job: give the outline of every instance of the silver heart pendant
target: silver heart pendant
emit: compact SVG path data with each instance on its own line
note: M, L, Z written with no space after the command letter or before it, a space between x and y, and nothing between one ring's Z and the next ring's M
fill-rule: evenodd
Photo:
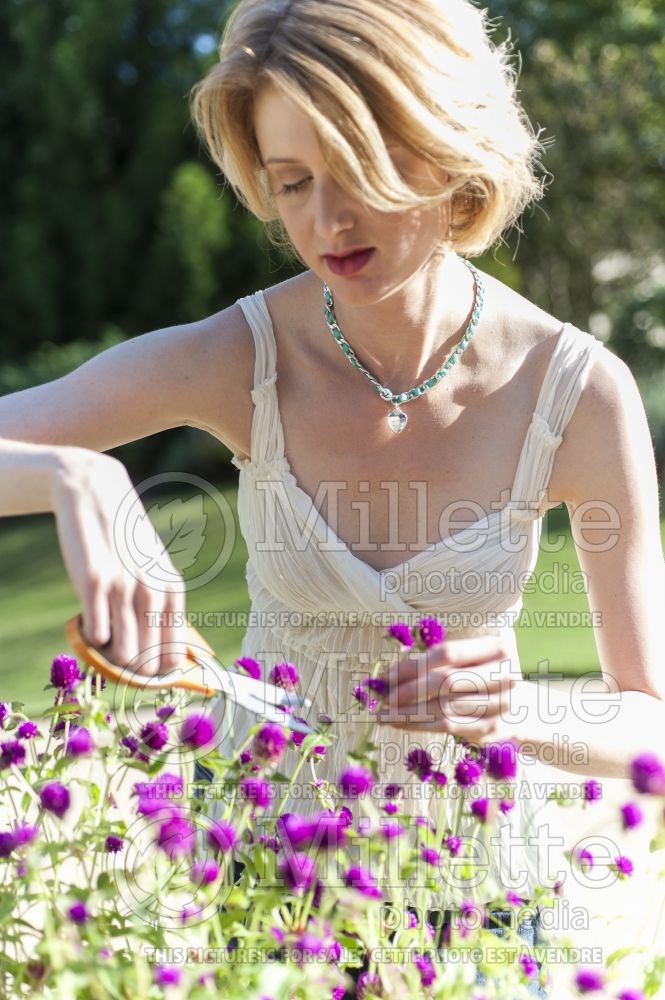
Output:
M387 419L390 428L396 433L400 433L406 425L407 421L407 415L400 410L395 409L388 414Z

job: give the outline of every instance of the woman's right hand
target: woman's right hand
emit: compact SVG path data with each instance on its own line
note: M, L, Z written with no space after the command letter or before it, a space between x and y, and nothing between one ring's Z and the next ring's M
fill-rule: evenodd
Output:
M175 569L146 513L123 464L110 456L82 448L63 448L54 475L52 485L52 505L64 564L82 606L82 630L86 640L101 651L110 662L122 667L128 666L147 676L168 672L182 663L185 656L185 586L182 577ZM123 509L132 511L133 522L141 533L140 548L143 554L152 558L173 582L151 581L136 564L132 565L126 545L121 557L114 538L114 524L122 503Z

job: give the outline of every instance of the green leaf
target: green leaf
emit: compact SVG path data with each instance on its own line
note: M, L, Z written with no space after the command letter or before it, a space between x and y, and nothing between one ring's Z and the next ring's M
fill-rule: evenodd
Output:
M661 850L665 847L665 830L659 832L656 836L651 839L649 845L649 849L651 853Z

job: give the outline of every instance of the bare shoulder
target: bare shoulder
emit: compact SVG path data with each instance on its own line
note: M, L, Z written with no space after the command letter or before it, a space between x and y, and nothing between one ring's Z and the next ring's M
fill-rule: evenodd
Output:
M649 475L656 468L649 426L639 388L628 364L602 344L596 349L588 370L584 387L566 429L565 501L573 506L592 498L609 499L615 487L613 480L621 464L627 466L636 460Z

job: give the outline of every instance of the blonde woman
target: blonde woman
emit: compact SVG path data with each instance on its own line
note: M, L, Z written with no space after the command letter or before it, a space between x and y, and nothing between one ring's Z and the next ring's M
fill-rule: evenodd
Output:
M149 585L122 569L108 542L109 506L103 478L127 488L121 465L96 453L179 424L204 428L229 447L239 474L238 511L248 549L247 580L256 622L244 635L242 653L268 669L283 660L295 664L313 705L309 718L338 717L354 705L353 689L382 653L389 662L398 701L369 734L381 747L382 781L403 785L402 815L424 812L407 754L416 745L428 748L442 772L452 774L455 737L479 744L511 737L533 755L555 745L560 734L588 748L584 763L556 759L556 767L589 778L624 774L631 756L663 739L665 712L658 627L665 591L654 458L643 406L631 371L594 337L547 313L469 262L492 247L544 191L536 167L543 148L518 103L509 49L491 41L486 14L466 0L241 0L227 19L218 62L192 92L192 116L212 157L238 198L304 264L304 272L192 324L146 334L103 353L57 382L6 397L0 405L4 468L21 468L20 489L3 477L1 513L54 509L66 563L81 599L88 634L126 663L146 644L178 638L174 628L151 631L144 609L176 608L182 595L151 596ZM605 723L568 711L562 724L539 718L533 686L522 680L513 627L525 580L535 564L544 513L566 503L592 608L603 615L597 646L604 674L621 695ZM490 857L491 886L510 887L526 900L544 877L536 846L524 844L509 857L498 845ZM398 655L386 622L435 617L447 627L446 639L418 656ZM319 779L336 780L355 741L361 717L347 714L332 730L338 739L316 768ZM517 799L512 810L496 818L515 839L526 829L534 803ZM310 813L320 807L304 778L283 810ZM225 732L219 704L220 744L231 753L255 719L238 711L233 738ZM576 511L605 510L588 536ZM440 906L460 903L453 887L441 885ZM610 511L613 543L598 544Z

